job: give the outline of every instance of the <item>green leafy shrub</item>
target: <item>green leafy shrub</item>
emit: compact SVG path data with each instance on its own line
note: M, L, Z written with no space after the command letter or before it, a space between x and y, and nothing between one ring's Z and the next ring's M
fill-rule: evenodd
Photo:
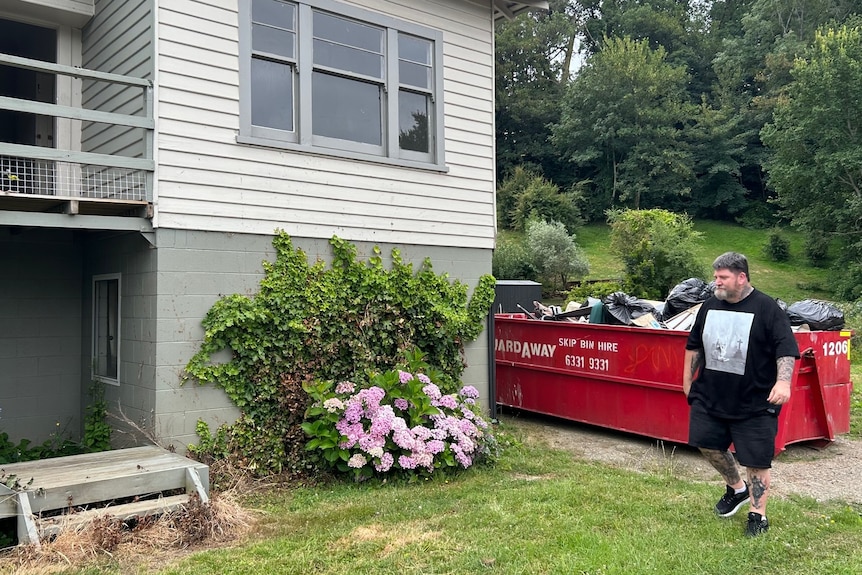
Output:
M231 295L218 300L203 319L205 336L200 349L186 365L187 377L221 386L241 411L240 418L223 432L228 449L244 467L258 473L301 472L306 468L305 435L301 427L310 400L302 385L315 380L345 381L362 377L368 371L390 370L403 361L407 350L418 348L426 354L428 363L442 371L440 386L454 387L464 368L463 345L480 335L494 297L494 277L482 276L469 299L465 284L434 273L429 259L414 273L412 265L404 263L397 249L392 251L391 269L384 269L378 248L368 262L357 261L355 246L335 236L330 240L334 255L329 269L320 260L310 265L305 253L293 247L289 235L279 231L272 242L276 250L275 262L265 262L259 293L255 296ZM230 361L214 361L213 356L226 349L232 353Z
M582 305L590 296L596 299L602 299L612 293L623 290L623 285L621 281L605 281L603 282L597 282L583 283L572 289L567 294L566 301L566 305L571 302L575 302Z
M691 277L706 277L695 253L695 240L701 236L694 230L692 220L687 216L660 209L645 210L626 210L609 212L608 217L611 228L611 250L624 264L623 290L632 296L650 299L663 299L671 288L684 279Z
M820 234L813 233L806 236L803 248L806 258L810 264L816 267L825 267L828 257L829 247L830 241L828 237Z
M522 240L510 237L505 239L500 239L494 252L492 263L492 272L496 279L528 280L536 280L538 275L530 260L529 253Z
M570 232L583 222L579 206L583 198L579 191L562 192L557 185L520 166L515 168L510 176L505 179L498 189L497 199L498 226L502 229L525 231L530 219L551 220L561 222Z
M492 455L493 436L486 421L480 416L476 402L479 393L473 386L465 386L456 393L444 393L433 381L434 374L421 361L421 354L415 354L407 371L397 369L371 375L357 383L350 381L315 381L303 385L313 402L306 412L306 421L301 427L311 438L306 446L324 466L343 473L350 473L358 480L372 477L430 475L437 471L467 468Z
M544 284L552 291L564 290L569 279L575 277L579 278L585 276L589 271L589 265L585 254L575 241L575 236L568 233L562 223L555 221L548 222L540 220L531 220L527 226L525 241L530 261Z
M763 252L766 257L777 262L781 262L789 260L790 256L790 241L778 230L772 229L767 237L767 241L763 248Z
M85 410L84 425L84 431L82 441L83 446L89 451L94 452L105 451L111 449L111 428L107 421L107 403L104 396L104 382L95 379L91 384L89 391L92 400Z

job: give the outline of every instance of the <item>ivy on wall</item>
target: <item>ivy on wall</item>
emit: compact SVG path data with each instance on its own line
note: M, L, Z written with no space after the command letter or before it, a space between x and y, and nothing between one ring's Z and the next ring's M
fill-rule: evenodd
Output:
M407 350L422 349L428 364L447 375L438 385L454 392L465 367L463 345L479 337L494 297L494 277L484 274L468 299L468 285L435 272L427 258L415 273L412 264L404 263L397 248L392 250L390 269L385 269L378 247L366 263L357 260L357 247L335 236L330 241L334 255L328 268L321 260L310 265L304 251L294 247L288 234L279 231L272 242L277 254L274 262L265 262L259 293L252 297L236 294L220 298L204 317L205 339L186 367L187 378L220 386L241 410L241 418L220 432L221 442L203 436L200 446L189 446L190 452L204 458L228 452L239 464L261 474L300 470L305 465L304 446L307 439L300 426L309 400L301 385L314 380L348 380L367 372L388 370L403 362ZM216 357L227 349L231 359L219 362ZM208 449L217 443L227 448Z

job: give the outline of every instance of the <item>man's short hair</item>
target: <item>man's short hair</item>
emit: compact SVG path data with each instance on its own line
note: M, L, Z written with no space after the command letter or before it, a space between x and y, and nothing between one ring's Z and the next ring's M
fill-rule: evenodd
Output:
M743 272L745 273L746 277L750 279L749 268L747 258L742 254L734 252L726 252L715 259L712 266L714 270L726 269L736 274Z

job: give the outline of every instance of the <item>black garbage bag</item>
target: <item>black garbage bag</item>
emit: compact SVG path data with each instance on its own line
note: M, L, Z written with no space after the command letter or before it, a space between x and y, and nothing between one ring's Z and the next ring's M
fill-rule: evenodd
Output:
M786 302L779 298L775 298L776 302L781 310L787 313L788 306Z
M795 325L808 324L809 328L814 331L829 330L840 330L845 326L843 312L832 304L823 300L806 299L791 304L787 309L787 314L790 319L791 325Z
M626 294L623 292L619 291L610 294L601 301L605 305L606 315L610 323L618 323L624 325L634 325L633 320L639 317L650 313L657 317L659 315L656 309L651 303Z
M668 294L662 314L662 318L668 319L704 301L710 297L714 288L714 284L707 284L702 280L698 278L689 278L676 285Z

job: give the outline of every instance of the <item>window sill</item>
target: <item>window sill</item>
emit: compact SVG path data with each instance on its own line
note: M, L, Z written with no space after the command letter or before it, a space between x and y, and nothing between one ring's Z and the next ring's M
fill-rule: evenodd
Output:
M449 169L445 164L435 164L366 154L329 148L305 146L289 142L244 135L239 134L236 139L237 143L246 145L284 150L305 154L323 156L340 159L353 160L398 167L444 173L448 173Z

